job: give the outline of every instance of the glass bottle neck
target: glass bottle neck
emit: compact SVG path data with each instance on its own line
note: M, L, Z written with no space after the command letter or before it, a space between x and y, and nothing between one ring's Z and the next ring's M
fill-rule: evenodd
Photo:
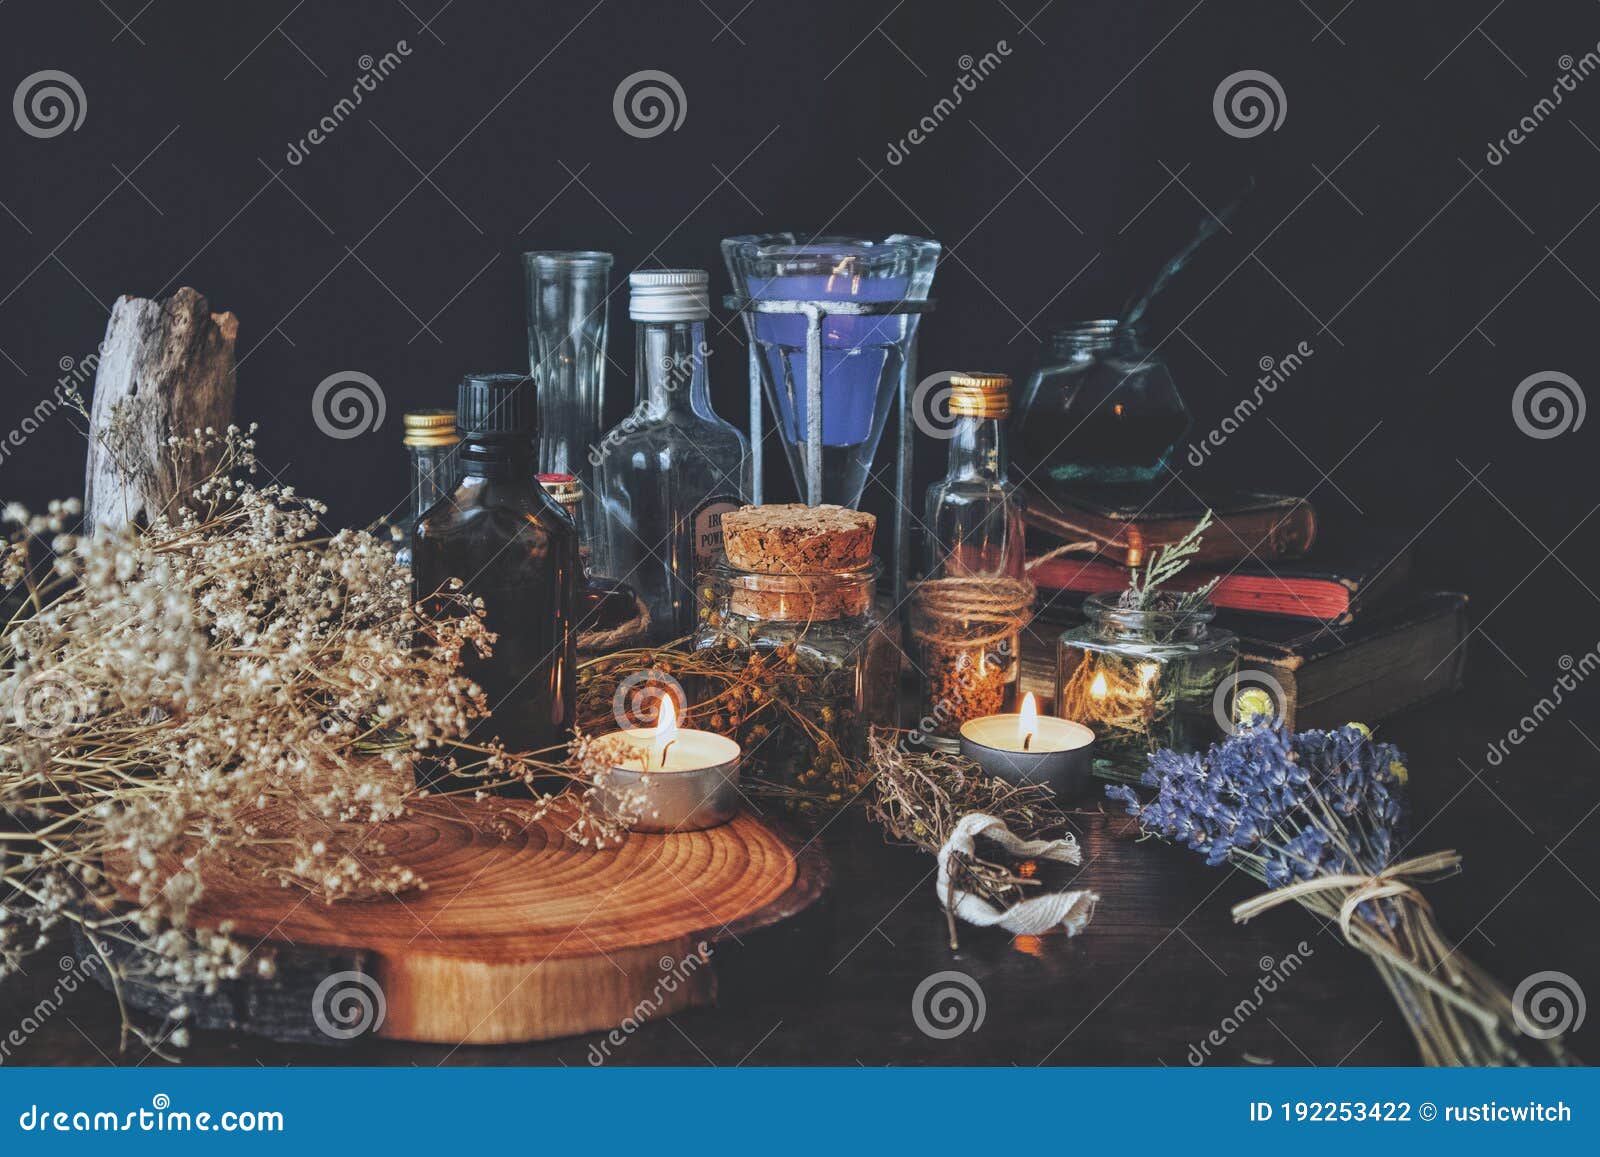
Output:
M705 362L710 352L705 340L705 321L639 322L636 327L636 376L637 404L647 414L660 415L673 411L704 413L709 407L709 385Z
M458 444L408 447L412 464L412 519L417 519L454 488Z
M1054 331L1051 340L1054 351L1058 356L1091 354L1111 350L1132 351L1141 349L1141 340L1137 327L1116 321L1107 320L1078 324Z
M461 443L459 450L459 473L463 479L479 478L497 481L520 479L532 487L534 483L534 445L531 435L522 437L486 436L468 434Z
M947 471L947 480L976 480L998 483L1007 482L1008 458L1003 421L999 419L966 417L956 417L949 444Z

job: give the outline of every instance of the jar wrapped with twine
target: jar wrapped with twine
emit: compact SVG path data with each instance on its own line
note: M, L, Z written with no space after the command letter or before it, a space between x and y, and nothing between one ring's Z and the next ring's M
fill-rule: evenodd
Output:
M1007 578L953 577L925 580L914 588L910 610L910 639L922 678L917 717L912 723L914 734L929 745L954 749L962 724L972 719L1016 710L1020 663L1020 632L1030 621L1036 589L1030 581Z

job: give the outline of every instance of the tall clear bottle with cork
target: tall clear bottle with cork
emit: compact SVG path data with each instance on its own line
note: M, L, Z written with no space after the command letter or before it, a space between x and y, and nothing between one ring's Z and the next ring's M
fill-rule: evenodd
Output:
M652 643L687 636L696 626L696 575L711 564L721 548L721 516L751 500L751 455L746 437L712 410L706 365L710 350L705 338L705 321L709 317L708 274L700 270L653 270L630 274L630 316L636 324L636 407L598 446L596 473L610 576L633 587L650 610Z

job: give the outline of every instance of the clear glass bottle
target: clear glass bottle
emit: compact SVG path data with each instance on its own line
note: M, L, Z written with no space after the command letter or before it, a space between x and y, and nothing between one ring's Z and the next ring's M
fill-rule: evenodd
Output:
M396 550L397 563L410 567L412 560L412 542L417 522L427 510L453 489L459 440L454 410L429 409L407 412L404 416L404 444L408 451L411 467L411 492L409 512L403 528L403 537Z
M641 614L639 601L634 589L623 583L593 573L586 535L585 489L580 481L569 474L546 473L537 476L541 487L571 518L578 533L583 579L579 594L576 628L579 654L600 653L642 643L646 635L648 623ZM630 624L637 625L637 631L625 630Z
M1022 395L1016 423L1018 462L1030 476L1050 477L1059 482L1115 485L1147 483L1159 476L1192 422L1165 361L1145 346L1137 329L1110 318L1072 324L1053 333Z
M1218 690L1237 665L1237 637L1210 625L1216 609L1209 604L1181 611L1171 606L1143 609L1122 607L1117 593L1088 596L1083 603L1085 623L1060 635L1057 651L1057 715L1084 723L1095 732L1094 771L1102 777L1136 784L1147 766L1147 755L1161 748L1195 752L1220 737L1226 713L1218 700Z
M537 422L533 380L517 373L469 375L459 388L458 423L463 439L459 451L459 478L453 490L420 518L414 536L413 597L443 613L453 609L435 597L453 578L484 604L486 627L497 636L489 656L467 647L461 670L484 689L492 715L474 725L471 740L481 744L498 737L512 752L546 752L545 759L562 759L558 749L571 737L576 705L575 617L580 574L578 537L570 519L534 481L533 459ZM419 781L425 786L437 786L438 766L419 766Z
M693 632L696 614L695 579L721 551L721 515L751 500L751 460L747 438L712 410L706 364L710 351L705 339L708 275L696 269L635 272L630 277L630 315L636 323L637 408L599 442L596 473L605 531L607 574L633 587L651 612L650 641L666 642Z
M609 308L609 282L613 255L596 251L534 251L523 254L526 288L528 342L531 372L537 384L540 422L537 462L539 472L572 474L592 492L594 478L589 458L604 428L604 388ZM585 526L597 527L597 511L589 504ZM605 559L596 560L604 571Z
M910 622L914 659L921 674L920 708L913 728L921 742L949 750L957 748L961 724L972 718L1014 710L1020 669L1019 638L1030 616L1035 589L1027 579L1022 506L1008 475L1005 422L1010 412L1010 378L997 373L952 374L948 406L951 418L946 477L927 491L924 572L911 597Z
M730 703L728 715L710 721L729 728L746 750L746 775L773 787L801 813L831 812L853 800L865 784L866 737L871 724L894 725L899 678L899 650L876 607L877 562L838 572L767 574L738 569L721 560L701 576L701 617L692 645L713 662L740 670L752 663L761 664L763 693L779 697L812 725L795 725L792 714L753 703L749 720L735 717L741 701Z

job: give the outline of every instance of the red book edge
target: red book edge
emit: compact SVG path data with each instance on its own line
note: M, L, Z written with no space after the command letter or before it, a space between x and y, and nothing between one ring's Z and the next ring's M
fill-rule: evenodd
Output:
M1335 622L1350 614L1350 587L1334 578L1281 578L1270 576L1224 572L1210 599L1218 607L1239 611ZM1058 558L1042 562L1028 572L1036 585L1048 589L1092 593L1122 590L1128 585L1129 569L1093 560ZM1190 569L1163 585L1177 591L1195 590L1219 574Z

